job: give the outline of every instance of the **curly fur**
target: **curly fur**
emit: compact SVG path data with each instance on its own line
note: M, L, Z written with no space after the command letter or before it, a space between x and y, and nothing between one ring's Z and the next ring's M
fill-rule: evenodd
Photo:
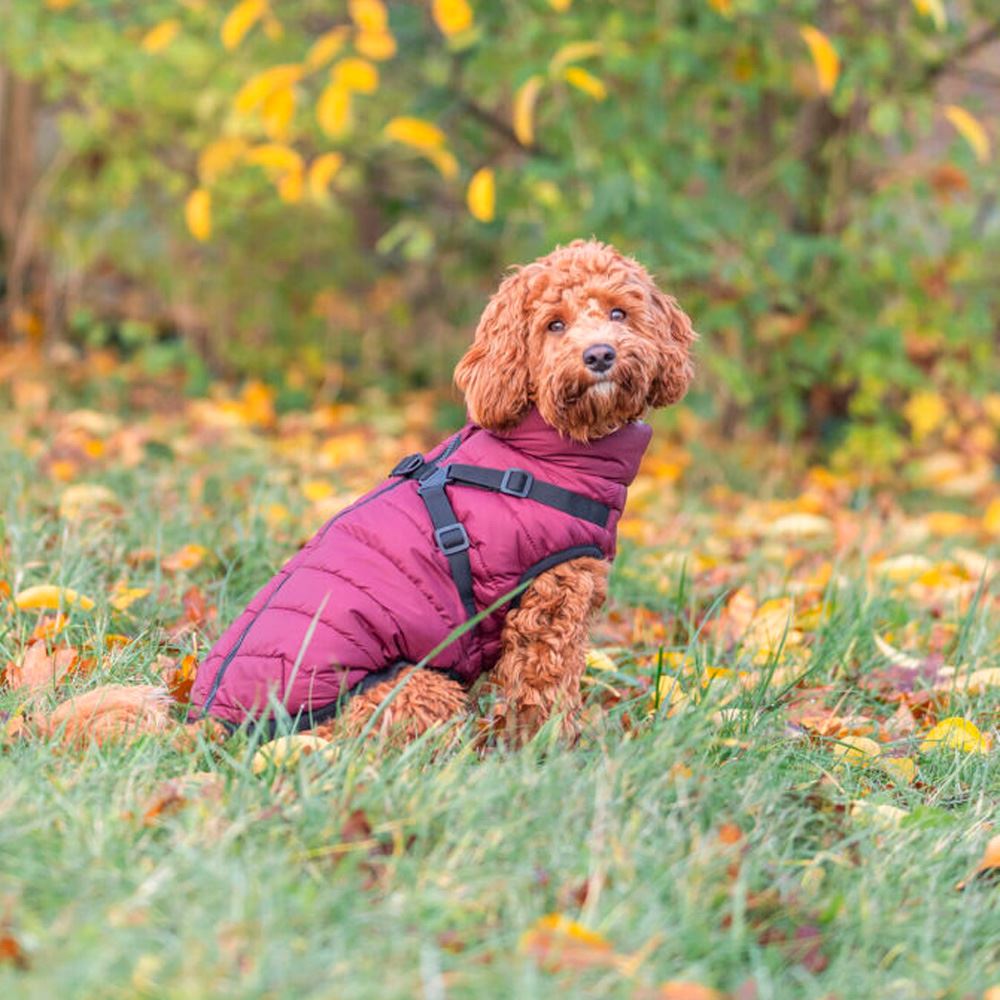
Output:
M689 351L696 337L690 321L674 299L658 290L641 264L598 241L576 241L516 270L505 278L482 314L473 343L456 368L455 381L465 396L471 418L484 428L500 431L514 427L533 404L549 424L574 441L595 441L652 409L674 403L683 396L694 373ZM605 599L608 565L598 559L580 558L545 571L524 594L519 607L508 615L503 631L501 656L492 673L501 694L507 736L516 743L529 738L548 718L561 713L562 734L571 742L576 736L589 621ZM411 739L468 711L467 695L457 683L434 670L406 671L407 682L385 707L371 733ZM109 686L57 720L72 740L89 733L98 738L163 727L167 707L147 690ZM398 687L398 677L352 697L342 718L320 728L323 735L362 732L383 701ZM608 372L596 376L583 364L583 351L595 344L609 344L616 352L615 362ZM556 334L548 326L558 318L566 327ZM609 318L614 308L625 310L623 321Z

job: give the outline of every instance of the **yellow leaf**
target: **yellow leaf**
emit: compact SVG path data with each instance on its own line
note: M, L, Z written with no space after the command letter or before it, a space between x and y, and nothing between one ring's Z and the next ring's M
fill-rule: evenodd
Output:
M13 600L16 607L20 610L33 610L38 609L57 610L61 607L77 605L83 610L89 611L94 608L94 601L88 597L71 588L66 588L48 584L42 584L25 589L16 594Z
M379 80L378 70L372 63L360 58L352 57L339 62L331 69L331 77L333 84L346 91L369 94L375 92L378 86Z
M530 928L523 933L519 941L519 950L552 970L615 966L622 960L614 952L609 941L603 936L561 914L554 913L542 917Z
M602 43L591 41L580 41L567 44L559 48L549 63L549 72L555 75L564 67L570 63L595 56L602 51Z
M909 757L881 757L878 762L879 768L898 784L912 784L916 776L916 765L913 759Z
M989 741L973 723L961 717L951 717L941 721L927 733L920 745L920 752L926 752L938 749L953 749L968 753L986 754L989 750Z
M351 96L349 92L331 82L322 92L316 106L317 121L324 132L331 137L337 137L343 134L348 128L351 122Z
M459 165L457 160L453 154L447 149L431 148L422 152L446 179L453 179L459 174Z
M79 0L45 0L45 6L49 9L58 11L65 10L75 5Z
M290 124L294 115L295 107L295 92L291 86L274 92L265 100L261 109L261 119L268 137L277 140L285 139L288 134Z
M60 517L69 521L81 520L88 515L104 513L121 509L117 499L112 491L106 487L95 484L77 484L67 488L60 497L59 510Z
M277 190L280 198L283 202L291 204L299 202L302 198L304 190L304 175L300 169L283 174L277 181Z
M595 100L602 101L607 97L607 90L605 84L598 78L580 67L570 66L565 69L563 74L566 81Z
M875 762L881 756L881 747L876 741L870 738L861 736L844 736L835 743L832 748L834 755L842 760L858 765L866 766Z
M493 170L489 168L482 168L473 175L468 186L466 197L468 209L474 218L482 222L489 222L493 220L495 213L495 179Z
M382 32L387 29L388 21L388 13L384 3L379 0L349 0L348 7L350 17L362 32Z
M473 23L473 13L467 0L433 0L432 15L437 26L445 36L450 37L460 34L470 29Z
M141 47L145 52L153 54L161 51L168 47L180 31L180 22L174 17L161 22L145 34L141 42Z
M972 148L978 160L984 163L989 160L991 152L991 145L989 137L980 122L967 110L957 105L948 105L943 109L946 117Z
M983 515L983 527L986 532L1000 537L1000 496L992 500L988 505Z
M342 166L344 158L340 152L329 152L316 158L310 166L308 176L308 185L311 196L316 200L321 201L326 200L328 196L328 189L330 182Z
M281 23L273 14L269 9L264 17L264 32L267 38L271 40L280 40L284 35L284 29Z
M203 242L209 239L212 231L211 196L205 188L197 188L189 194L185 204L185 219L189 232L199 241Z
M260 144L250 149L246 156L246 162L261 166L272 176L279 174L301 172L303 167L301 155L293 149L283 144L277 143Z
M164 557L161 564L163 568L169 572L180 572L197 568L208 554L208 550L203 546L189 542L178 550Z
M816 69L820 92L830 94L833 90L839 77L840 65L840 59L828 37L820 30L810 25L800 26L800 33L809 48L812 59Z
M548 0L550 7L556 11L561 13L567 11L570 7L572 3L572 0Z
M234 100L234 109L241 114L249 114L269 96L276 91L294 85L303 75L303 67L297 64L281 64L263 71L250 78L239 90Z
M302 493L309 502L316 503L327 499L336 493L329 482L325 480L316 479L307 481L302 484Z
M341 25L326 32L317 39L310 48L305 59L305 65L311 71L322 67L338 54L346 43L350 30L347 26Z
M241 0L229 13L224 20L221 30L221 39L224 46L227 50L235 49L257 21L261 19L267 10L267 0Z
M709 0L709 4L716 12L725 17L728 18L732 17L732 0Z
M588 649L586 653L586 666L588 670L607 671L612 671L617 670L616 665L612 659L606 652L596 649Z
M304 734L297 734L282 737L265 744L258 749L253 758L251 768L253 774L259 775L272 768L279 769L291 767L302 758L322 750L330 745L329 741L316 736Z
M914 440L919 444L943 423L948 415L948 407L943 397L939 393L931 391L924 391L913 394L903 408L903 414L911 426Z
M129 587L123 584L118 584L112 589L109 601L110 605L116 610L121 611L127 610L130 606L150 593L150 588L145 588Z
M913 0L913 4L918 13L932 17L936 27L940 32L947 27L947 16L942 0Z
M524 146L531 146L534 142L534 107L544 79L539 74L529 77L518 89L513 100L512 124L515 134L519 142Z
M210 185L237 163L247 149L246 141L238 137L223 137L212 142L201 151L198 161L198 172L201 182L206 185Z
M390 120L384 128L385 137L423 151L444 147L446 136L440 128L432 123L423 119L412 117L397 117Z
M359 54L376 61L383 61L391 58L396 54L397 44L394 36L387 30L374 32L362 30L355 38L354 47Z

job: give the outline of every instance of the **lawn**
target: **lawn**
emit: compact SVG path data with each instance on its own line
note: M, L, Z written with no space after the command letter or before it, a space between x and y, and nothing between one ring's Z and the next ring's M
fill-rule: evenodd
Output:
M11 997L700 997L977 998L1000 981L1000 892L983 857L999 817L1000 631L997 587L987 560L1000 538L1000 489L972 463L945 469L932 427L894 473L816 468L761 441L717 443L688 415L661 425L629 504L609 605L594 633L583 740L566 750L548 729L522 751L484 747L482 727L470 720L457 744L433 735L402 750L352 742L255 774L255 744L243 738L182 753L167 734L78 750L38 731L57 702L104 682L168 682L181 698L192 663L263 582L322 522L406 454L437 440L460 416L422 396L392 408L380 400L275 414L273 397L261 385L196 401L108 376L59 393L41 376L6 386L12 406L0 429L0 555L3 746L0 769L0 995ZM63 610L16 609L9 599L41 583L71 589L95 602L88 610L62 593Z

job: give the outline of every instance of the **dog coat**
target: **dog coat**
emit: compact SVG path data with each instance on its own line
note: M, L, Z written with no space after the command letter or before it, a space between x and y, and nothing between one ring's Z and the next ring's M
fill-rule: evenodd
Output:
M206 714L234 724L266 715L276 700L302 728L332 716L347 694L394 675L403 665L418 663L461 624L550 567L580 557L614 558L617 523L652 430L638 421L587 445L567 439L544 422L535 408L513 430L499 434L471 424L427 454L403 458L386 481L335 516L262 588L200 663L192 692L192 719ZM467 686L499 659L501 631L511 599L435 655L427 662Z

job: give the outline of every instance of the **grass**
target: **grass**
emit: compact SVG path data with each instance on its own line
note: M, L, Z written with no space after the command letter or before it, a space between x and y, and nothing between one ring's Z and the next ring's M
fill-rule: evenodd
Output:
M954 889L973 870L1000 810L998 755L913 749L934 718L892 745L917 761L918 781L897 783L878 768L837 758L846 729L825 736L793 719L789 705L809 686L828 711L886 721L897 706L858 681L887 666L871 637L888 634L898 647L932 646L952 663L996 664L1000 633L993 590L955 604L944 581L930 595L871 576L872 561L907 548L920 513L844 509L843 516L879 534L875 548L820 539L767 540L740 519L763 508L754 497L679 495L653 477L640 486L614 582L612 606L594 640L611 652L616 670L593 673L584 740L567 751L547 729L525 750L477 753L468 738L451 748L433 736L401 750L348 742L278 773L252 774L253 745L244 740L180 754L166 736L71 752L54 740L9 738L0 759L0 955L0 995L14 997L651 997L668 980L687 980L745 997L923 998L977 996L1000 979L1000 894L986 879ZM143 418L138 451L127 451L128 422L105 429L100 458L78 457L66 444L80 418L54 411L20 422L0 448L0 481L5 482L0 575L14 591L38 581L72 585L98 601L92 613L73 612L58 641L101 649L109 632L132 639L41 698L41 708L107 680L156 680L155 659L203 649L339 498L391 465L410 429L387 423L363 451L340 462L350 430L325 469L288 424L268 436L200 422L189 414ZM751 623L729 640L712 623L736 622L730 595L742 585L760 602L794 593L813 613L754 646ZM77 464L72 479L105 484L120 504L113 513L72 519L58 513L64 454ZM550 913L560 913L602 938L569 937L566 951L541 957L523 937ZM206 769L218 775L222 790L157 813L156 796L167 779ZM995 688L975 697L957 693L935 714L967 717L987 733L997 727L999 699ZM38 616L0 615L0 662L19 659ZM651 688L662 647L668 676L688 693L684 702L650 714ZM109 605L112 583L123 577L151 593L123 613ZM219 612L177 633L192 586ZM164 571L164 557L193 542L210 554L190 570ZM938 568L977 536L920 542ZM842 576L839 585L815 583L805 599L800 581L824 565ZM0 709L16 714L27 705L23 691L2 690ZM331 498L304 499L303 481L332 482ZM600 955L602 947L636 960L586 962L574 948ZM741 670L759 681L743 692L719 668Z

